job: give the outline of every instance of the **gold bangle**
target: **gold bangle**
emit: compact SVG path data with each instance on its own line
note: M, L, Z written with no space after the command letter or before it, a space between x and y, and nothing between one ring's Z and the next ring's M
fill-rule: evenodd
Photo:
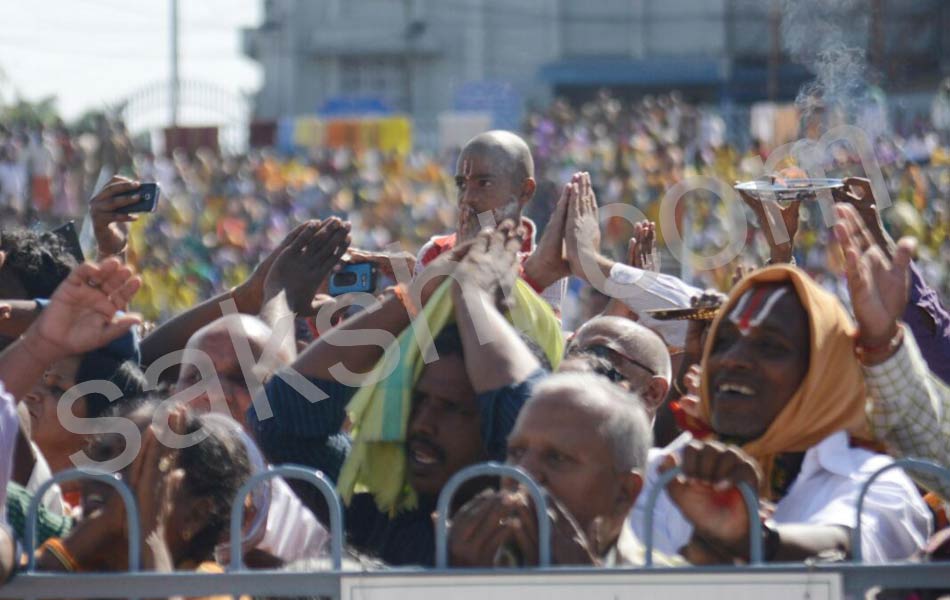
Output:
M47 551L55 557L68 572L76 572L80 571L78 563L67 549L59 538L50 538L41 545L40 550L45 553Z

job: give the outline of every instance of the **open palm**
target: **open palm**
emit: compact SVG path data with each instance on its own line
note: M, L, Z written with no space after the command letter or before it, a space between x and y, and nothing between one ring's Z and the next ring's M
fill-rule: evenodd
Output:
M909 292L909 266L915 243L910 239L901 240L894 255L893 260L889 260L880 247L872 242L861 218L852 206L840 204L835 208L840 221L835 226L835 234L845 254L848 286L862 344L868 347L878 346L892 337L907 304Z
M77 266L56 290L35 324L35 330L52 354L63 356L81 354L105 345L126 332L142 320L136 315L117 315L118 311L126 307L129 301L141 285L141 280L132 274L132 270L115 259L109 259L99 264L87 263Z

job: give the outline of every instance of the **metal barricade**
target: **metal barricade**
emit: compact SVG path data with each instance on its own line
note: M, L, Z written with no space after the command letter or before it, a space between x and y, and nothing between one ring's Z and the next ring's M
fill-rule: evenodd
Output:
M921 471L944 480L950 482L950 470L929 461L913 458L905 458L897 460L873 473L861 488L858 498L857 507L856 522L852 532L852 561L860 564L863 560L862 547L862 527L861 518L863 511L865 499L870 487L881 475L893 469L907 467L914 471Z
M441 569L448 568L447 528L448 515L451 502L461 484L475 477L486 476L496 476L514 478L526 486L533 500L538 518L539 556L540 567L548 567L550 563L551 538L550 523L547 517L547 502L541 489L528 474L519 468L492 462L488 462L471 466L461 470L450 478L441 491L437 504L436 541L436 568Z
M644 526L645 568L653 567L654 515L655 507L660 494L673 479L682 473L682 467L676 467L661 474L649 491L645 507ZM758 493L745 482L741 482L739 488L744 500L749 517L750 525L750 564L759 565L763 563L763 546L759 513Z
M35 567L36 535L37 537L36 523L39 506L47 491L54 485L83 479L92 480L111 486L121 497L126 508L128 532L128 555L129 571L139 571L141 564L141 534L137 504L133 495L127 485L115 474L78 469L69 469L55 475L40 485L30 502L26 518L25 537L26 551L28 555L27 573L33 572Z
M242 527L245 509L244 500L254 487L264 481L277 477L305 481L316 487L322 494L327 503L330 519L331 551L334 570L340 571L342 564L342 552L344 532L344 518L339 496L333 484L329 482L322 472L295 465L281 465L256 474L248 479L237 492L231 508L230 525L231 555L229 571L244 571L242 547Z

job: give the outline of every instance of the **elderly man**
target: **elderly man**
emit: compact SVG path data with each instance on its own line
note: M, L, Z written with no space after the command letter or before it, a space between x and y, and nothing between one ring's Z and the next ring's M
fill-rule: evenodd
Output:
M560 307L566 286L566 277L571 273L562 267L561 259L564 213L560 203L551 222L556 224L535 246L536 224L521 213L535 193L534 164L529 148L522 138L508 131L494 130L477 135L465 145L457 161L455 180L458 193L459 211L456 232L431 238L420 250L415 264L416 274L421 273L434 259L462 242L472 239L482 229L497 226L507 219L521 224L525 232L520 254L523 265L523 276L557 311Z
M587 373L554 374L538 385L520 414L508 442L508 464L523 468L547 492L552 528L552 563L557 564L590 564L606 566L641 565L644 551L625 524L626 516L641 492L651 433L645 410L619 387L600 377ZM453 566L482 566L538 564L538 538L535 512L526 491L506 485L504 490L483 492L452 516L449 545Z
M671 362L666 346L659 336L645 327L627 318L612 316L602 316L590 320L577 330L568 345L565 355L590 354L608 360L617 373L609 378L627 390L636 393L643 403L651 422L669 390L671 377ZM560 371L572 368L562 364Z

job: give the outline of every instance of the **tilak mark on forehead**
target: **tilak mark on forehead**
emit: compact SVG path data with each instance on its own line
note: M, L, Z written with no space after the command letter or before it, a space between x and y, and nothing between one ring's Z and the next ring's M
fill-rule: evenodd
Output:
M761 288L747 290L742 296L729 316L730 321L734 323L742 335L747 335L752 328L757 327L767 318L777 302L781 299L788 290L784 287L776 288Z

